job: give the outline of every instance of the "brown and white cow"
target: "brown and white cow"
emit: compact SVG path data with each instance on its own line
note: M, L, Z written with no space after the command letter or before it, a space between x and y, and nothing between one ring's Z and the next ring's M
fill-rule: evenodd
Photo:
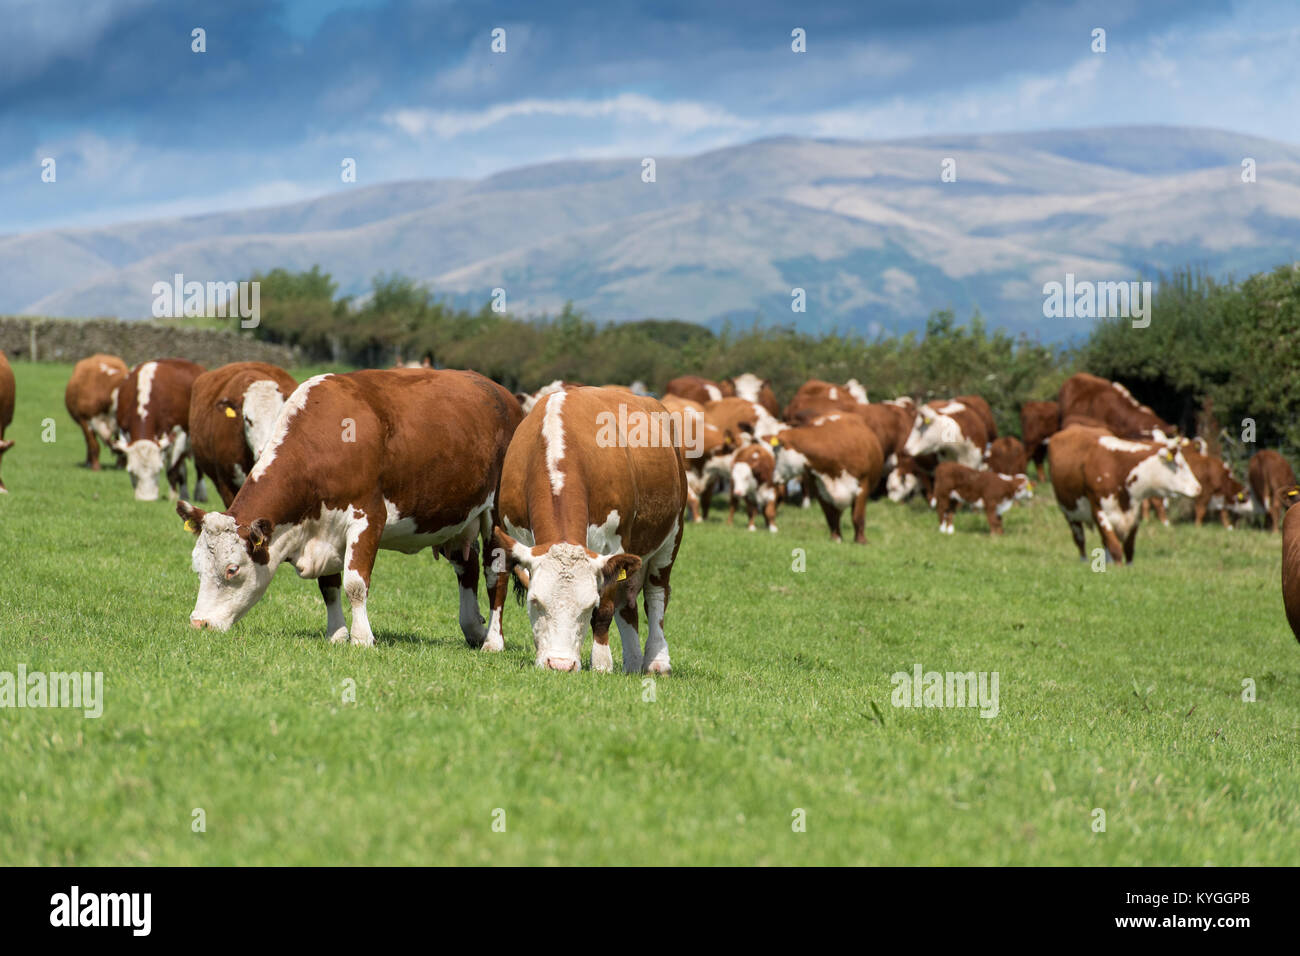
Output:
M1146 406L1141 405L1122 384L1082 372L1074 375L1063 384L1058 395L1058 400L1063 426L1070 415L1086 416L1102 423L1118 437L1137 440L1167 437L1175 434L1175 429Z
M1016 501L1032 498L1032 484L1024 473L1000 474L993 471L973 469L953 461L939 463L935 473L934 497L930 503L938 510L940 533L954 534L953 513L962 504L984 509L992 535L1003 535L1001 517Z
M661 401L667 411L680 415L684 424L688 416L695 418L694 426L700 435L698 454L686 454L688 496L687 503L693 522L699 523L707 518L720 475L726 471L713 465L713 459L728 456L734 449L725 435L717 426L707 420L702 404L676 395L665 395Z
M1119 563L1131 563L1140 519L1140 502L1148 496L1177 494L1194 499L1202 491L1175 437L1156 441L1136 441L1119 438L1104 430L1073 426L1054 435L1049 446L1049 464L1054 492L1082 559L1086 559L1084 525L1090 523L1099 529L1109 559Z
M116 356L101 353L92 355L77 362L65 390L65 407L83 433L87 454L85 466L96 471L100 470L100 440L111 446L117 430L115 409L118 390L126 379L128 368L124 361ZM119 453L118 460L120 466L126 464Z
M16 393L15 378L11 367L4 352L0 349L0 457L14 445L13 441L4 439L5 431L12 423L14 413ZM7 493L7 489L0 478L0 493Z
M1258 509L1267 515L1268 531L1273 532L1279 529L1281 516L1286 505L1283 493L1297 482L1291 466L1281 454L1271 449L1263 449L1251 457L1248 467L1248 480Z
M727 396L720 383L698 376L688 375L675 378L667 383L664 389L664 395L677 395L705 405L711 402L719 401Z
M719 385L724 397L733 396L742 398L760 405L774 418L780 418L781 410L769 381L749 372L723 380Z
M840 526L843 510L851 508L855 543L865 544L865 509L869 495L879 482L883 469L884 454L875 433L854 415L829 416L820 424L784 429L775 436L776 462L774 477L778 483L797 479L821 505L833 540L842 541Z
M194 381L190 409L190 440L197 471L212 481L226 506L230 505L260 455L270 441L280 411L298 383L280 367L260 362L240 362L226 365L202 374Z
M512 563L526 571L527 601L538 667L572 672L581 668L581 648L588 622L594 636L590 667L599 673L613 670L608 627L616 620L622 644L624 672L670 673L671 663L663 622L671 591L670 577L683 533L682 513L687 499L684 452L680 441L639 442L603 440L610 417L618 415L620 402L641 415L669 414L656 399L596 388L581 388L546 396L519 426L505 459L501 484L500 524L495 536ZM638 636L637 590L642 590L649 632L643 650Z
M1061 428L1060 407L1056 401L1036 401L1024 403L1021 409L1022 439L1028 459L1033 462L1037 472L1037 479L1041 483L1043 479L1043 466L1050 437Z
M811 379L804 383L797 391L785 409L784 420L795 426L805 425L815 418L836 412L850 412L868 403L866 389L855 379L850 379L845 385L817 379Z
M129 371L118 392L116 415L119 434L111 447L125 455L136 501L158 500L160 480L165 472L169 485L169 500L188 497L186 460L190 454L188 435L190 402L193 383L205 370L204 366L182 359L163 359L141 363ZM197 475L195 493L197 500L203 500L202 475Z
M728 517L728 524L732 523L737 502L744 501L747 509L748 530L756 531L755 517L757 512L762 512L768 531L777 533L776 514L780 494L774 479L775 465L775 454L768 442L756 441L737 451L733 458L731 472L731 505Z
M1183 453L1203 490L1194 500L1194 522L1197 527L1201 527L1208 512L1217 510L1223 527L1233 531L1235 516L1242 514L1249 514L1252 510L1247 490L1235 477L1225 462L1198 449L1206 447L1203 441L1199 446L1194 442L1184 442Z
M1282 524L1283 544L1282 567L1282 586L1284 607L1288 622L1296 638L1300 641L1300 506L1300 487L1293 486L1278 493L1285 511Z
M940 461L953 460L972 468L979 468L983 461L988 439L988 434L983 413L959 401L934 400L920 407L911 432L904 446L904 452L914 458L929 455L936 456Z
M1028 458L1025 448L1019 439L1013 436L1003 436L992 442L985 457L985 465L989 470L997 473L1014 475L1027 473Z
M301 577L317 580L327 608L327 635L332 642L375 643L366 609L378 549L413 554L431 547L449 559L460 585L459 627L471 647L502 648L501 613L508 577L494 570L489 547L482 548L492 619L485 629L477 599L479 541L487 542L492 528L501 469L508 443L523 414L510 392L473 371L404 369L318 375L297 386L277 419L273 436L229 507L221 513L203 511L183 501L176 508L196 538L191 564L199 577L199 594L190 618L192 626L226 631L263 596L281 562L289 562ZM351 627L343 619L340 585L352 608Z

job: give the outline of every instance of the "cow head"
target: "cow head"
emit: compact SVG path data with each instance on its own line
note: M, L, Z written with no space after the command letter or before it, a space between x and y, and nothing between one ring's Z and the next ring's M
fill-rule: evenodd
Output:
M225 398L217 403L227 417L241 418L246 442L255 460L259 459L272 438L277 418L286 401L276 382L269 380L259 380L251 384L245 392L241 403L237 406Z
M1174 494L1194 498L1200 494L1201 486L1191 469L1182 451L1180 440L1176 437L1156 441L1161 448L1151 460L1157 463L1148 478L1150 487L1160 494Z
M161 477L166 467L166 452L174 441L171 433L165 433L156 440L141 439L128 443L120 436L112 445L113 450L125 456L127 469L134 491L134 498L139 501L155 501L159 499Z
M893 469L889 474L886 480L886 491L890 500L897 503L903 503L920 489L920 482L916 474L910 470L906 470L900 466Z
M1013 476L1009 476L1013 484L1013 496L1014 500L1028 500L1033 498L1033 484L1025 473L1018 473Z
M536 651L535 666L563 671L581 670L580 654L583 640L594 610L606 601L614 602L622 594L622 603L635 602L641 558L630 554L598 555L581 545L557 542L539 553L517 541L497 526L495 539L517 566L522 566L527 571L527 603Z
M919 410L904 448L905 453L914 457L930 454L940 454L952 446L962 443L965 439L964 433L956 420L949 415L943 414L928 406L922 406Z
M196 539L192 555L192 568L199 577L198 599L189 619L193 627L226 631L246 613L264 594L274 575L274 564L268 559L272 527L267 519L259 519L251 525L239 525L230 514L204 511L182 500L177 504L177 512Z

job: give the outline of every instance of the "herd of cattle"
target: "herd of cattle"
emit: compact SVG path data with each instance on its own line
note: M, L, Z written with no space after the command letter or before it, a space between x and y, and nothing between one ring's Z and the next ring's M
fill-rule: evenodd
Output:
M769 383L751 373L718 382L688 375L668 382L660 400L622 386L589 387L557 380L534 394L514 394L473 371L402 368L316 376L300 384L275 365L243 361L211 370L184 359L158 359L129 368L117 356L95 355L78 362L66 389L66 408L84 434L87 467L100 470L100 440L114 453L140 500L157 500L164 480L194 543L192 561L200 583L191 625L227 630L261 598L281 562L319 583L332 642L374 643L365 606L378 549L414 553L429 548L448 560L459 582L461 631L472 648L503 649L502 613L511 578L529 610L538 667L577 671L586 629L593 631L592 669L610 671L609 625L617 624L627 672L668 673L672 667L663 628L672 572L687 518L702 522L719 492L730 497L729 524L743 502L751 532L760 513L772 533L782 503L817 501L836 542L848 509L856 543L865 543L865 508L872 497L901 502L920 492L937 512L940 532L954 533L953 512L963 504L985 511L992 535L1002 534L1001 514L1032 493L1029 464L1044 481L1044 466L1081 558L1086 558L1085 525L1098 529L1108 561L1131 563L1138 526L1149 506L1165 522L1168 495L1190 498L1198 526L1214 510L1230 530L1244 514L1263 514L1271 530L1283 529L1283 596L1289 622L1300 639L1300 509L1286 511L1300 496L1291 467L1277 451L1261 450L1249 462L1247 487L1198 439L1184 438L1119 384L1081 372L1064 383L1055 402L1028 402L1021 411L1022 439L999 435L988 402L974 394L918 403L908 397L870 403L860 382L808 381L782 409ZM621 425L617 442L602 437L606 423L637 416L664 421L667 440L638 440ZM0 456L14 445L3 436L13 420L15 377L0 351ZM186 464L192 459L196 470L193 501L206 501L205 481L215 487L225 510L208 512L190 502ZM489 597L489 618L481 617L478 594L480 563ZM639 638L638 596L648 619L644 649ZM344 594L352 609L350 627L341 610Z

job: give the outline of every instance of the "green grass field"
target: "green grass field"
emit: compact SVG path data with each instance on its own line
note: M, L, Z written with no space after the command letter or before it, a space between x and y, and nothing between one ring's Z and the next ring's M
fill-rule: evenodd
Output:
M1134 567L1095 573L1078 560L1049 490L1006 515L1006 538L991 541L981 514L962 513L950 538L923 504L868 506L868 547L830 543L819 510L783 509L777 536L712 521L686 529L666 625L675 673L648 688L638 676L536 672L524 608L507 604L505 654L470 652L456 625L456 589L450 567L428 555L381 554L368 607L377 647L328 646L319 591L284 567L264 600L228 634L193 631L186 622L196 594L188 536L168 503L134 503L125 472L78 469L83 441L62 406L69 366L17 364L18 410L2 472L12 494L0 498L0 671L103 671L105 704L99 720L68 710L0 709L0 864L1300 864L1300 650L1281 613L1278 539L1257 530L1143 526ZM927 671L998 671L1000 714L991 720L970 709L896 709L890 676L920 664ZM806 549L806 572L792 571L792 548ZM41 442L44 418L56 422L57 441ZM1093 832L1094 808L1106 811L1106 832ZM1253 679L1258 700L1243 702L1243 679ZM192 830L195 809L204 810L206 831Z

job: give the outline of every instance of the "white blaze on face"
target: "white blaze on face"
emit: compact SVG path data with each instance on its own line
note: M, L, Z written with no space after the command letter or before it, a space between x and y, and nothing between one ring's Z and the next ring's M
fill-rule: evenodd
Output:
M888 476L886 482L887 494L891 501L901 503L911 496L919 487L919 482L916 476L910 473L905 474L896 467Z
M277 418L286 401L276 382L269 380L260 380L252 383L245 391L242 398L243 425L246 441L256 462L271 440Z
M545 457L548 476L553 494L559 495L564 485L564 476L558 465L565 455L565 446L562 410L567 393L560 391L547 396L542 427L542 436L545 447Z
M742 461L734 464L731 473L731 478L733 493L737 497L746 498L755 492L758 486L757 480L749 464Z
M163 450L157 442L147 439L143 439L130 443L126 449L127 470L133 486L135 499L141 501L154 501L159 499L160 480L164 467L164 459Z
M226 631L251 608L267 589L274 574L274 563L260 564L253 561L242 538L238 535L236 522L231 516L221 513L208 513L204 517L192 554L192 568L199 577L199 590L196 604L190 616L193 623L201 622L219 631Z
M524 563L530 573L527 602L536 650L536 666L547 667L548 661L570 666L566 669L579 670L582 641L600 596L600 575L608 556L590 557L585 546L560 543L551 546L542 556L530 556Z
M148 407L151 399L152 385L157 369L157 363L152 361L142 365L137 377L137 415L142 423L148 417Z
M310 378L298 386L283 406L275 421L270 441L266 445L262 454L258 455L256 464L249 475L250 479L257 480L264 474L276 458L276 452L285 439L294 417L305 407L311 389L331 375L327 373Z

